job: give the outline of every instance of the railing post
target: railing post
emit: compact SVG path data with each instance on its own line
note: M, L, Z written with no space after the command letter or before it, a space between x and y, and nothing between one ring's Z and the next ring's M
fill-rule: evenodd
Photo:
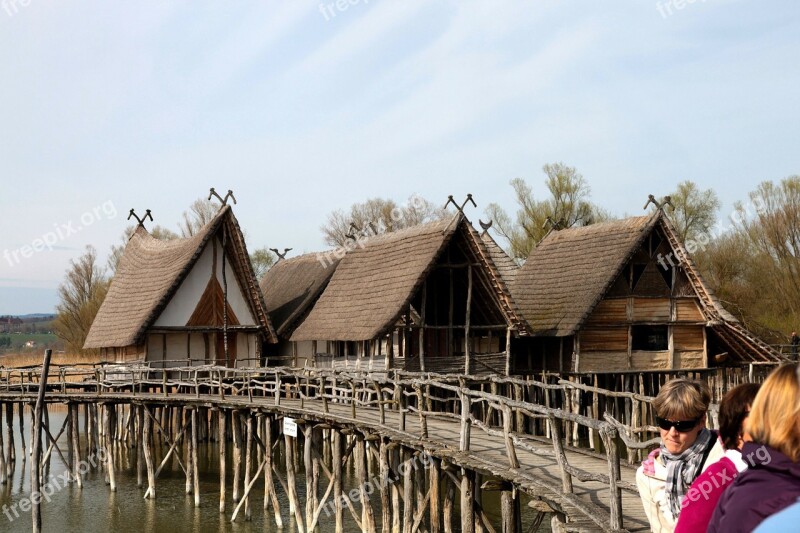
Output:
M418 409L418 413L420 421L421 434L421 438L427 438L428 436L427 420L424 411L424 398L421 387L417 385L414 385L414 388L417 395Z
M406 420L405 397L404 392L402 388L399 383L395 383L395 395L397 399L398 410L399 418L399 431L406 431Z
M383 398L383 393L382 389L378 383L373 380L372 383L377 395L379 411L380 415L380 421L381 425L385 425L385 408Z
M566 469L567 462L561 437L561 431L560 420L556 419L554 414L548 412L548 417L551 427L551 437L554 448L557 463L561 471L562 483L562 491L565 493L573 493L572 475Z
M280 406L281 388L281 376L280 372L276 372L275 377L275 395L274 402L276 406Z
M319 392L322 400L323 408L324 413L329 413L328 399L325 390L325 384L326 380L324 376L319 377Z
M507 450L507 454L510 466L515 469L520 467L520 465L515 451L513 439L511 432L512 426L512 411L510 407L506 405L507 406L503 406L503 428L506 448Z
M459 391L459 395L461 403L461 425L459 449L462 451L468 451L470 447L471 417L470 413L471 409L470 398L463 387Z
M620 530L623 526L622 499L621 488L619 488L617 483L620 478L620 460L617 452L616 439L616 430L609 425L604 425L600 430L600 437L606 450L608 460L609 472L610 508L610 515L611 527L616 530Z

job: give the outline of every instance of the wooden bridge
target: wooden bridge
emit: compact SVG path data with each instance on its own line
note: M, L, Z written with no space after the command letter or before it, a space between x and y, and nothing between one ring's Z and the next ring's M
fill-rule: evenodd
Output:
M123 441L136 448L138 482L146 499L157 497L157 476L170 460L178 460L196 505L209 496L198 491L197 444L201 439L233 442L233 509L227 502L225 446L220 446L220 512L248 519L252 514L251 490L263 473L264 513L270 504L278 525L284 522L275 492L278 486L287 493L298 531L313 531L324 513L334 515L338 532L342 529L346 508L362 531L431 532L520 531L522 492L533 508L550 516L555 531L639 531L649 529L635 485L635 467L643 451L655 447L657 440L638 441L656 428L641 422L651 420L651 398L631 393L614 392L563 380L554 382L497 377L452 376L394 371L386 373L284 368L235 369L213 366L156 369L143 364L121 365L54 367L46 386L45 403L68 405L68 415L60 432L44 427L44 463L55 453L65 456L56 441L65 430L69 441L65 463L70 465L73 481L81 487L80 459ZM0 429L5 410L6 442L0 457L0 481L5 481L15 459L12 426L16 403L21 425L25 405L32 410L42 378L41 368L0 369ZM302 500L298 494L296 455L299 440L284 432L281 440L282 419L295 420L301 431L306 493ZM502 523L494 525L481 505L481 491L501 490ZM359 482L357 496L343 490L342 467L353 459ZM286 476L278 472L273 452L282 440L285 446ZM112 491L116 489L113 454L106 453L106 477ZM379 466L378 483L368 480L371 454ZM153 444L158 438L168 451L158 461ZM85 445L81 447L79 409L84 408ZM321 498L320 473L328 479ZM453 519L457 502L461 521Z

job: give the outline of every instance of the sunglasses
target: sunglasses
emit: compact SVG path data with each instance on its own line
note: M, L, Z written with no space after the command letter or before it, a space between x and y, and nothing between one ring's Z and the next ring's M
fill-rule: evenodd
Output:
M678 432L683 433L688 432L696 427L700 420L699 418L691 420L675 421L670 420L656 416L655 419L657 424L662 430L669 431L673 426Z

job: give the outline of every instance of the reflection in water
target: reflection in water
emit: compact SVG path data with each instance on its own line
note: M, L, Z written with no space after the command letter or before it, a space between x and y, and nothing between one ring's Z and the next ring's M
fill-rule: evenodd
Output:
M232 500L233 466L228 462L226 514L219 513L219 480L218 447L216 443L199 443L198 464L200 475L201 507L195 508L193 496L186 494L185 477L176 459L171 459L156 481L157 496L155 500L143 498L145 488L137 487L136 452L123 443L118 443L114 452L117 490L114 494L109 490L104 469L92 468L83 476L84 486L80 490L73 484L63 484L60 477L67 469L58 452L53 452L48 478L57 478L59 487L42 506L43 532L97 532L140 533L145 532L188 533L215 531L242 533L280 531L284 533L297 533L297 527L289 511L289 501L277 480L275 481L284 523L282 530L277 528L271 508L264 510L264 481L257 482L251 493L252 520L245 523L243 509L234 524L229 521L236 504ZM29 496L29 460L22 450L15 416L15 440L17 459L9 482L0 486L0 532L13 531L25 532L31 530L31 512L25 505ZM483 506L495 525L500 523L498 493L486 492L483 496ZM324 533L335 531L334 517L322 511L317 530ZM354 469L350 465L343 470L345 492L357 487ZM67 414L50 407L50 427L60 428ZM285 460L282 443L273 459L284 477ZM297 487L299 495L305 494L305 478L301 462L297 477ZM535 516L527 508L527 500L523 500L523 531ZM360 530L345 510L345 531L354 533ZM380 499L377 492L371 497L380 528ZM158 465L168 450L166 446L156 447L155 461ZM29 446L29 417L25 416L25 440ZM66 436L62 436L58 442L66 457ZM323 476L320 483L320 498L327 485ZM377 465L371 464L370 478L378 473ZM226 454L231 461L233 451L229 442ZM459 519L457 491L454 517ZM86 444L81 434L83 451ZM539 531L547 531L546 524Z

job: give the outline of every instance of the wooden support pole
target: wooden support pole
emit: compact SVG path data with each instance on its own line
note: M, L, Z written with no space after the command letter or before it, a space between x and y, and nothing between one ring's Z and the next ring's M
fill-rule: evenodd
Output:
M32 531L35 533L40 533L42 528L41 509L41 480L39 475L41 455L42 411L44 400L52 350L48 349L45 351L38 394L36 402L34 417L34 439L31 444L32 451L31 474L31 491Z
M453 533L453 518L455 495L455 483L451 480L449 475L445 475L444 477L446 489L444 496L443 509L442 516L444 533ZM443 462L443 471L445 471L445 466Z
M252 458L253 452L252 448L253 442L253 419L252 412L246 411L246 418L245 457L245 467L244 486L249 488L251 479L252 467ZM249 496L245 495L244 497L245 521L251 521L251 512Z
M5 484L7 479L6 454L4 443L2 422L4 409L2 404L0 404L0 485Z
M432 456L429 458L430 464L428 469L430 502L430 533L441 533L440 494L440 480L441 476L439 460Z
M68 404L71 418L71 434L70 436L72 448L72 458L73 462L72 466L73 470L73 478L78 488L83 488L82 477L81 479L80 468L81 456L79 440L79 409L78 404L71 403Z
M144 439L143 434L143 425L145 421L142 412L141 407L131 406L135 413L136 421L136 453L137 475L137 487L142 487L144 483L145 468L143 450ZM87 409L86 414L87 418L90 418L91 411Z
M144 495L145 499L150 498L154 500L156 496L154 462L151 451L151 436L152 422L150 418L145 416L147 410L147 406L141 406L140 418L143 425L143 440L142 438L143 453L146 465L148 484L148 488Z
M217 410L218 425L219 466L220 478L219 512L224 514L226 505L226 469L227 465L226 458L226 412L222 409Z
M396 473L394 473L391 486L392 524L391 529L392 533L400 533L401 529L400 494L400 489L397 482L398 480ZM387 450L389 454L389 458L390 462L389 466L392 472L398 472L397 471L400 459L400 451L396 447Z
M233 491L232 498L234 503L238 503L239 499L239 488L241 476L242 450L242 441L241 421L239 411L231 411L234 452L233 456L234 468Z
M197 409L191 409L191 439L192 445L191 468L193 475L193 483L194 505L197 509L200 505L199 474L198 461L198 418Z
M16 460L16 448L14 440L13 422L14 420L13 402L10 402L5 405L6 415L6 427L7 431L6 450L7 463L6 464L6 473L7 477L11 477L13 468L12 468Z
M264 431L265 451L265 497L264 508L267 509L267 499L271 501L276 524L278 528L282 528L283 524L280 506L273 481L273 438L272 417L268 415L264 417L265 423Z
M107 462L109 488L112 492L116 492L116 480L114 460L113 445L111 430L113 420L112 409L112 405L106 404L104 405L106 426L105 443Z
M288 489L287 491L290 503L290 513L294 514L298 531L301 533L305 530L304 525L304 521L299 502L296 483L295 462L294 454L295 438L285 434L284 433L286 466L286 473Z
M402 454L402 464L401 464L403 476L403 533L412 533L413 517L413 484L412 471L410 463L410 459L411 455L409 449L403 447Z
M425 357L425 332L427 293L427 277L423 283L421 295L420 316L419 341L419 354L420 372L426 372Z
M361 501L362 511L361 519L362 525L362 530L366 533L375 533L375 525L374 514L369 495L366 490L368 485L367 466L368 458L366 452L366 443L363 437L358 434L355 452L356 469L356 473L359 485L359 492Z
M184 425L189 424L190 435L186 440L187 444L186 448L186 455L184 459L186 466L184 471L185 475L185 494L189 495L193 493L194 484L193 483L194 474L192 456L193 458L193 449L195 441L192 437L191 433L193 429L193 419L192 415L193 411L187 408L182 411L185 418L181 419ZM162 434L166 439L166 429L162 426ZM177 441L173 443L173 445L177 444Z
M333 489L335 510L335 518L336 532L343 531L343 501L342 484L343 452L342 433L337 429L333 429L332 462L332 474L334 485Z
M471 307L473 284L473 275L472 266L467 267L468 281L466 305L465 325L464 329L465 335L464 343L465 367L465 374L468 375L471 373L470 350L470 331L471 311Z
M462 469L461 476L461 529L462 533L475 533L475 511L474 498L475 482L474 473L469 470Z
M509 326L506 331L505 357L505 376L511 376L512 372L511 349L511 344L512 328L513 327Z
M391 503L389 493L389 462L387 442L382 438L379 445L379 464L380 486L381 512L381 529L383 533L389 533L391 530Z

